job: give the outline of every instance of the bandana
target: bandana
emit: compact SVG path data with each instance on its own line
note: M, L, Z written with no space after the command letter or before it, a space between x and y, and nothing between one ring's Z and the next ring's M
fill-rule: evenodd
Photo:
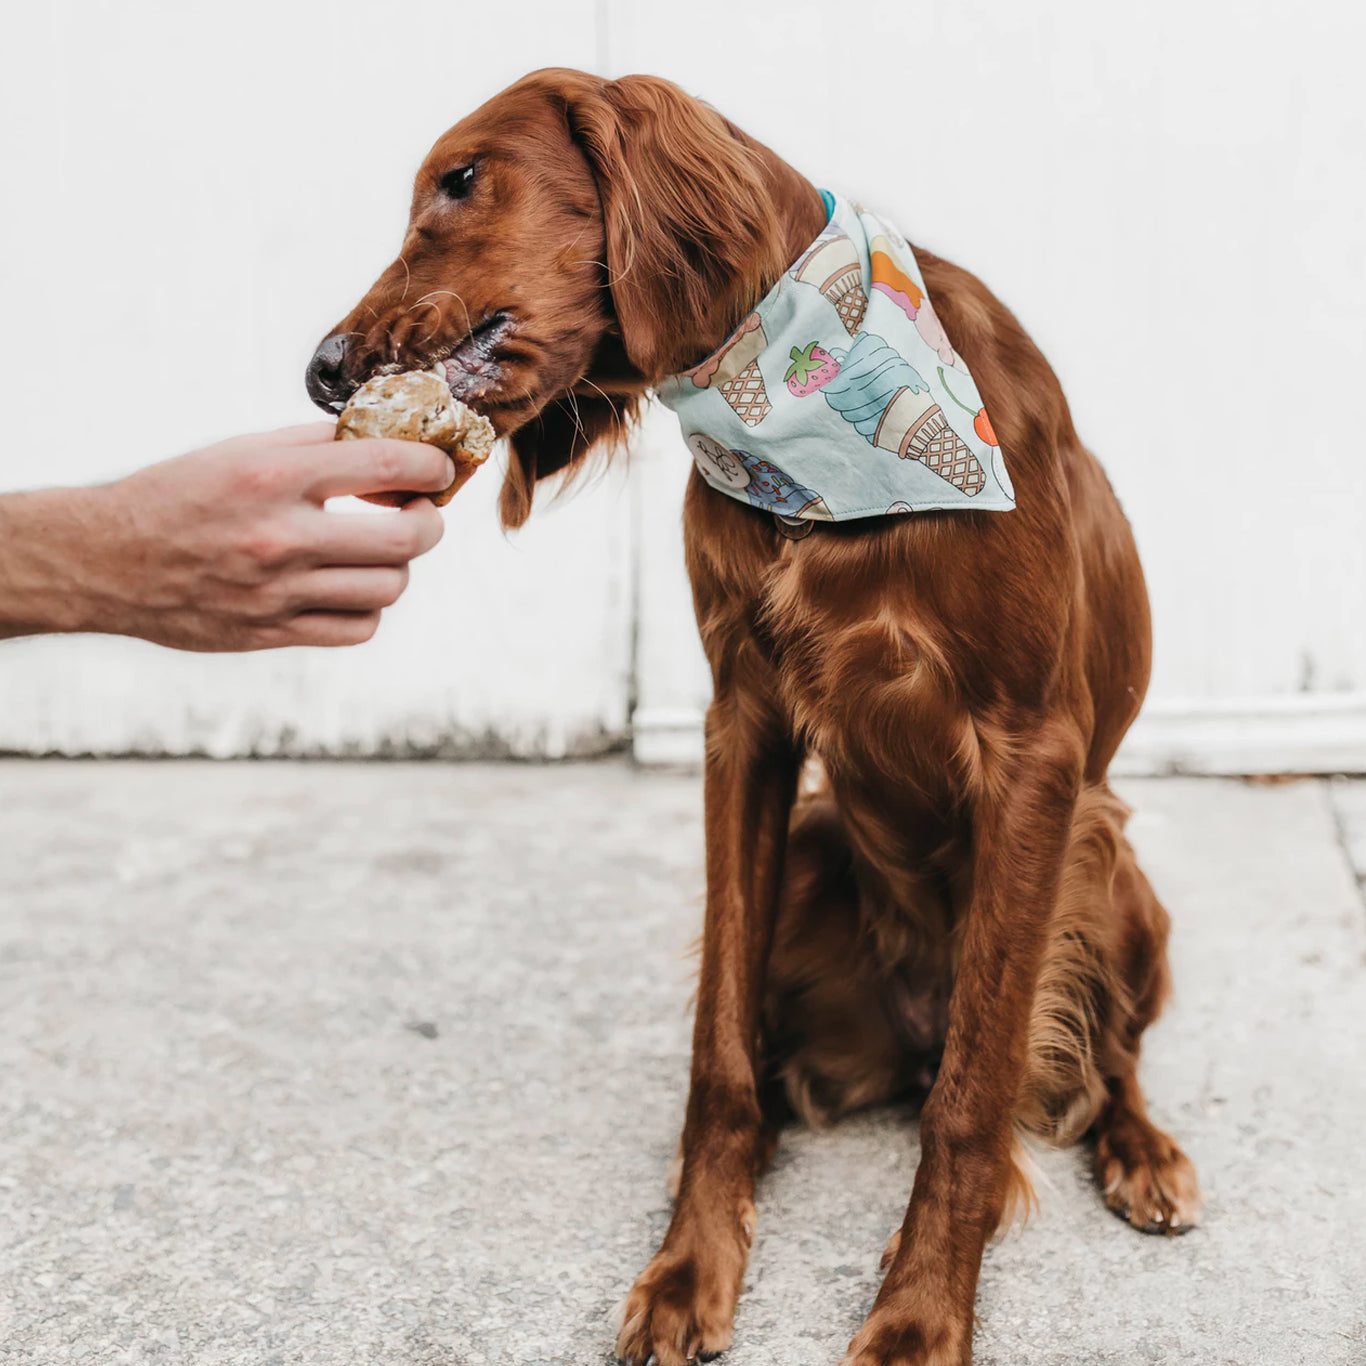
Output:
M721 347L692 369L662 381L657 396L675 412L702 476L717 490L796 524L942 509L1011 510L1015 499L1000 448L974 382L935 313L913 252L903 237L872 213L822 190L830 217L825 228Z

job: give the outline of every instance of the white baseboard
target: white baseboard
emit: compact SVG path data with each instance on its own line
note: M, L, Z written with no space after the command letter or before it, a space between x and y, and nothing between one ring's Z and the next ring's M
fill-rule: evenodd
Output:
M694 708L637 708L632 719L632 753L636 762L644 766L700 766L704 756L703 712Z
M1116 775L1135 776L1186 774L1211 775L1366 772L1366 693L1306 694L1228 701L1156 701L1146 707L1127 737L1111 769ZM633 719L633 755L640 765L697 766L703 759L702 711L689 708L642 708Z
M1161 701L1146 707L1124 741L1111 771L1127 775L1206 774L1210 775L1366 773L1366 693L1321 694L1303 693L1276 697L1221 701Z

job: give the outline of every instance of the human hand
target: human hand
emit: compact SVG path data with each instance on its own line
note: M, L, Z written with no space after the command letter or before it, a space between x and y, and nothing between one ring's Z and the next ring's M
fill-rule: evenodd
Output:
M45 490L0 497L0 635L52 631L98 631L136 636L184 650L241 651L292 645L351 645L371 638L383 611L406 589L409 562L433 547L443 534L442 517L426 499L417 498L395 514L363 515L324 510L323 501L333 496L401 489L440 491L454 478L450 458L436 448L412 442L371 439L334 443L332 423L324 422L233 439L146 468L115 483L94 488Z

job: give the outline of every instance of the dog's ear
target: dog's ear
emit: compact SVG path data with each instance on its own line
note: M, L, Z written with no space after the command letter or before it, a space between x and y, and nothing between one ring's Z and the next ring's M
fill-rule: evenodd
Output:
M770 180L759 146L742 137L716 111L662 78L630 75L615 81L597 81L565 93L570 130L589 162L597 182L605 226L607 280L626 356L650 383L693 365L721 342L780 276L787 263Z
M788 215L779 212L775 157L704 104L659 77L629 76L615 81L555 68L525 78L559 107L596 183L603 218L605 283L609 292L614 332L606 337L584 381L600 390L556 399L510 438L511 455L499 505L505 528L520 527L528 517L537 481L558 471L576 472L589 448L622 439L648 385L689 367L715 348L780 277L791 256L784 232ZM816 192L796 178L814 203Z
M637 399L616 399L603 395L579 396L571 394L550 403L511 436L508 466L500 496L500 518L506 529L522 527L531 512L535 488L539 479L577 465L583 455L600 442L612 444L622 439L636 414Z

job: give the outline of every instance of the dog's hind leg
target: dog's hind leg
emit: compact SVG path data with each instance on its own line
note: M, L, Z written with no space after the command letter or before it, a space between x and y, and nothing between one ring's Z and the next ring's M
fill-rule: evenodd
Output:
M848 835L834 800L826 792L803 797L794 810L763 1011L764 1107L770 1132L794 1115L816 1126L865 1106L924 1096L932 1084L946 1025L948 990L947 961L937 976L924 953L913 953L914 919L868 903L875 898L860 884ZM899 953L889 951L889 937L894 936Z
M1176 1143L1150 1121L1136 1075L1142 1033L1160 1012L1170 990L1166 948L1170 919L1137 864L1123 831L1128 809L1106 788L1096 785L1078 799L1060 893L1031 1020L1029 1064L1018 1117L1022 1129L1056 1146L1070 1143L1088 1131L1095 1142L1095 1172L1108 1206L1142 1231L1171 1234L1188 1230L1198 1219L1201 1201L1193 1167Z
M1199 1221L1202 1203L1194 1166L1174 1140L1150 1121L1136 1072L1142 1032L1160 1011L1170 991L1166 952L1170 919L1136 861L1128 842L1121 837L1112 893L1114 910L1123 932L1118 965L1127 993L1128 1017L1112 1026L1105 1061L1107 1097L1091 1129L1095 1144L1095 1173L1108 1207L1140 1231L1170 1235L1185 1233Z
M1095 1173L1108 1207L1140 1232L1178 1236L1198 1224L1203 1204L1193 1164L1173 1139L1150 1121L1135 1073L1132 1069L1108 1082L1109 1097L1095 1125Z

